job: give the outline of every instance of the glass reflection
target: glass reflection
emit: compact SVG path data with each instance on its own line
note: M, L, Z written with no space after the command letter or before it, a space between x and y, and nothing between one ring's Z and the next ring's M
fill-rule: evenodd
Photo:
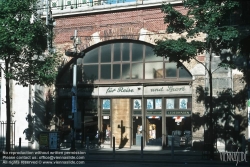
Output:
M132 77L130 78L135 79L143 79L143 64L141 63L136 63L132 64Z
M182 78L192 78L192 75L187 71L188 70L183 67L180 67L179 70L179 77Z
M122 52L122 61L130 61L130 43L123 43Z
M166 77L177 77L177 65L176 67L177 63L165 63L166 73Z
M99 48L100 47L96 48L86 53L85 57L83 59L83 63L98 63L98 52Z
M121 77L121 73L120 64L113 64L113 79L120 79Z
M132 61L143 61L143 45L139 44L133 43L132 48Z
M162 62L159 62L155 63L145 63L145 79L152 79L159 78L163 78L163 64Z
M121 44L119 43L115 43L114 46L114 61L121 61L121 46L120 48Z
M130 64L122 64L122 79L130 79Z
M84 80L94 79L98 79L98 65L84 65L83 69L84 68L83 76L84 74Z
M158 56L154 54L153 49L154 48L150 47L146 46L145 55L145 61L162 61L163 59L163 58Z
M107 45L101 46L101 62L111 62L111 44L109 44Z
M102 64L101 67L101 79L111 79L111 65L109 64Z

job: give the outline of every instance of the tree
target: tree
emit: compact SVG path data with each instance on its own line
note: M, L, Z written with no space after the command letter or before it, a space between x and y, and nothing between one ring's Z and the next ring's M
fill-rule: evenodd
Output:
M173 33L182 34L182 37L175 40L171 39L157 40L154 50L155 53L160 56L168 57L170 62L171 61L177 62L177 66L180 66L183 61L189 62L193 59L204 66L209 78L209 123L208 121L210 138L210 158L214 159L213 115L213 107L212 76L213 72L211 66L212 55L221 55L223 49L235 54L237 48L237 39L239 35L239 31L233 26L228 23L228 18L239 6L238 2L231 0L184 0L183 4L188 13L183 14L178 11L170 4L163 4L161 9L166 15L164 18L164 22L168 24L167 31L169 33ZM196 59L196 56L202 54L208 54L208 63L205 64ZM198 40L196 37L200 35L205 35L204 41ZM224 60L220 65L225 65ZM226 60L228 65L231 61Z
M5 77L6 81L6 114L7 118L6 137L6 152L10 152L10 124L11 120L10 99L10 80L15 80L19 84L24 86L28 86L28 84L32 84L49 85L53 84L57 73L56 68L58 62L58 58L57 54L43 54L47 46L47 33L49 32L48 28L43 20L37 18L37 0L6 0L4 1L0 1L0 9L1 7L0 16L0 59L4 60L6 66L1 67Z

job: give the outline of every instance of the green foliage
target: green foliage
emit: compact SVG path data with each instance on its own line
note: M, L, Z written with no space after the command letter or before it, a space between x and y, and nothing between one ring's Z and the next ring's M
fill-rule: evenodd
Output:
M163 21L168 24L167 31L169 33L175 33L179 34L186 33L186 36L175 40L166 39L162 40L157 40L154 50L155 53L160 56L166 56L170 58L170 61L189 61L199 54L205 52L203 51L214 53L218 55L220 54L222 49L229 49L232 51L236 51L237 47L237 39L239 35L238 30L234 27L230 25L224 24L230 15L229 14L236 10L239 5L238 2L231 0L184 0L183 2L184 6L187 11L185 15L178 11L170 4L162 4L162 10L166 15ZM205 41L197 40L197 36L201 35L201 34L205 35Z
M47 34L49 31L48 27L45 24L44 20L38 19L37 16L36 5L38 1L36 0L7 0L3 3L0 3L0 9L1 7L0 16L0 58L9 64L9 68L3 69L5 73L5 77L16 80L20 84L26 86L30 83L34 84L34 83L50 85L53 84L56 74L56 66L58 63L58 56L55 54L42 55L47 47Z

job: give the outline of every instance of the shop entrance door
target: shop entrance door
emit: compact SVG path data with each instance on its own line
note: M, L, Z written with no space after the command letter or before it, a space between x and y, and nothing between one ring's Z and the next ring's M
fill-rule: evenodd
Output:
M147 145L162 145L162 118L159 116L148 116L146 120L146 135Z
M126 147L130 147L131 145L130 136L131 132L130 123L131 125L130 106L130 99L126 98L120 98L118 99L112 99L112 129L112 136L115 136L115 147L123 148Z

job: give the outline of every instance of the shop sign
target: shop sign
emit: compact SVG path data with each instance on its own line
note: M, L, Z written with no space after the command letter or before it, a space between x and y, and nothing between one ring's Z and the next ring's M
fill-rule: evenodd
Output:
M179 111L175 111L171 110L173 111L166 111L166 115L169 116L190 116L191 115L191 111L185 111L183 110Z
M112 87L102 87L96 88L92 87L80 88L77 89L77 96L99 96L97 95L104 96L129 96L148 95L164 95L177 94L188 95L192 94L192 89L193 88L188 85L178 85L174 86L148 86L143 88L142 86L132 86ZM58 95L61 96L72 96L72 93L71 88L59 88Z
M150 110L146 111L146 114L149 115L161 115L161 110L153 110L151 111Z
M141 115L142 114L141 110L134 110L133 113L135 115Z
M110 115L110 110L103 110L102 113L104 115Z
M181 85L183 86L177 85L179 86L155 86L145 87L144 90L144 95L155 95L155 94L160 95L164 95L168 94L166 95L173 94L191 94L192 92L192 90L190 86L188 85Z
M142 86L133 86L129 87L123 86L125 87L100 87L99 90L99 95L112 96L125 96L138 95L142 95Z

